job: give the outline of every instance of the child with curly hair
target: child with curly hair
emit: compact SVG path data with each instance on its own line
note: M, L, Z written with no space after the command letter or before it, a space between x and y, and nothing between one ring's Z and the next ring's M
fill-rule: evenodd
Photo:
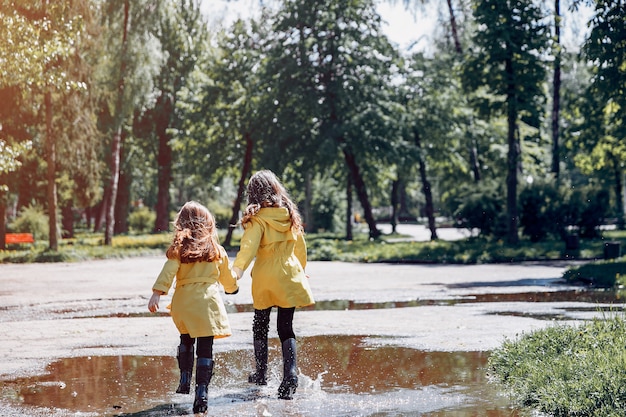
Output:
M223 247L219 244L214 217L207 208L193 201L186 203L180 210L174 223L175 230L173 240L166 253L167 260L152 288L153 292L148 304L149 312L156 312L159 308L160 296L167 293L176 277L176 282L171 304L171 316L180 334L177 359L180 370L180 381L176 393L189 394L194 361L194 345L197 338L196 385L195 398L193 408L194 413L207 411L207 388L213 373L213 339L231 336L231 331L224 304L220 295L220 284L224 287L225 294L234 294L238 292L237 278L229 265L228 257Z
M272 307L278 307L277 328L282 349L283 365L283 378L278 390L278 397L282 399L292 399L298 385L296 361L296 340L293 328L293 320L295 308L315 304L304 269L307 261L306 246L301 216L286 190L274 173L268 170L256 172L250 179L247 187L248 205L241 221L244 230L240 248L232 267L239 279L255 257L256 259L251 271L254 314L253 325L253 340L256 369L249 377L249 382L259 385L266 385L269 319Z

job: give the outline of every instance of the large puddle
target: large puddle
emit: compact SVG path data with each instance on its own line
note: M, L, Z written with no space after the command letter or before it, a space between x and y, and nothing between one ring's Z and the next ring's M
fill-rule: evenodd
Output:
M487 352L428 352L402 347L385 346L377 338L348 336L324 336L298 339L300 385L293 401L277 400L276 395L282 371L278 342L274 340L270 347L270 373L267 387L257 387L247 383L247 375L252 366L252 351L217 352L215 373L209 390L209 416L385 416L466 417L475 416L510 417L530 415L511 407L508 399L499 393L496 386L489 384L485 369L488 356ZM112 357L84 357L63 359L49 365L44 376L1 382L1 402L25 409L56 409L55 415L157 416L180 416L192 414L193 395L174 394L178 377L175 357L116 356Z

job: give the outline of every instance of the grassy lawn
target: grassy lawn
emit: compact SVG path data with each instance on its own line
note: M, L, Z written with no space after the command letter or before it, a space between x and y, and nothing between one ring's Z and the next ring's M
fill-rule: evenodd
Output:
M626 322L622 313L610 313L609 316L574 326L559 325L522 335L517 341L507 341L490 355L488 367L495 380L502 385L521 406L528 407L552 416L615 417L625 415L626 403Z
M414 242L402 240L402 235L383 235L380 239L370 240L367 233L356 233L353 241L346 241L342 235L325 233L307 235L308 255L310 260L329 261L362 262L429 263L467 264L486 263L500 263L570 259L603 259L604 243L608 241L617 241L621 243L623 253L626 249L626 231L605 231L602 239L586 240L581 238L579 251L574 252L565 250L564 242L557 240L534 243L522 239L518 245L512 246L500 241L471 238L455 241ZM38 242L34 244L16 245L5 251L0 251L0 263L51 262L67 262L96 259L137 256L152 254L163 254L170 241L170 233L114 236L112 246L102 246L103 234L81 233L74 238L61 240L58 252L49 251L47 242ZM226 249L233 251L238 249L240 234L235 233L232 246ZM226 232L222 232L222 241Z

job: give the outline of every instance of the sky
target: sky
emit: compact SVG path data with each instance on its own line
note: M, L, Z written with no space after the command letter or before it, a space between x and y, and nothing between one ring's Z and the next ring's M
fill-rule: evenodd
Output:
M398 46L401 51L427 51L433 33L437 26L437 7L431 6L428 12L420 11L414 13L405 9L402 0L391 1L377 0L377 9L383 20L383 30L390 40ZM239 17L246 19L259 9L260 0L202 0L202 8L209 17L210 22L218 22L226 25ZM586 23L591 15L591 10L583 7L575 14L568 12L566 5L561 5L561 12L563 16L562 35L562 42L568 50L577 50L582 43L587 32ZM447 15L447 8L442 0L440 7Z

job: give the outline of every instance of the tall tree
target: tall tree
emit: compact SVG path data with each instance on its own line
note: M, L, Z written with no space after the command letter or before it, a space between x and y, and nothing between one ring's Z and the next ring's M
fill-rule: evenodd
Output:
M106 49L103 61L103 87L108 93L105 97L104 109L101 121L107 134L110 138L108 157L110 169L103 206L106 220L104 238L104 245L111 245L115 224L115 209L119 183L124 131L132 124L132 117L136 108L140 107L149 95L153 73L157 67L155 61L161 60L152 31L160 14L162 2L119 0L110 0L105 4L104 19L107 30L105 37Z
M518 223L517 194L520 157L520 141L518 125L521 118L531 125L538 126L538 114L543 97L542 84L545 79L545 68L540 58L547 46L549 33L540 9L532 0L487 0L474 2L473 14L480 29L472 37L474 46L465 64L465 87L469 90L486 89L494 94L490 104L490 110L506 116L507 122L507 232L507 242L515 245L518 241Z
M591 21L591 32L583 48L583 56L593 64L592 82L587 96L597 102L596 106L601 115L595 120L600 120L602 134L588 137L592 142L595 155L604 155L601 159L614 172L614 179L616 207L615 211L620 228L624 228L624 164L626 164L626 93L626 73L624 69L626 65L626 26L623 19L626 14L626 4L621 0L597 0L595 4L594 14Z
M560 140L559 136L560 110L561 69L561 40L560 36L561 24L560 0L554 0L554 68L552 88L552 115L551 122L552 144L552 166L551 170L557 180L560 174Z
M332 0L318 2L286 1L276 20L274 45L270 53L268 66L273 68L277 101L277 122L295 129L282 129L283 144L294 149L294 153L322 167L336 161L339 155L349 175L353 189L361 204L371 237L379 236L372 210L368 189L367 180L375 176L373 168L379 164L388 164L399 148L394 145L394 139L399 137L391 117L396 105L390 97L392 77L397 68L394 64L396 52L381 32L381 23L372 1L361 0L348 3Z
M17 87L16 93L18 98L27 93L31 103L17 112L25 115L31 112L30 106L36 115L33 125L28 129L32 135L43 138L43 153L46 163L46 197L49 221L49 246L53 251L58 249L57 184L59 172L57 157L61 152L70 157L77 153L71 146L71 141L78 141L77 149L81 149L83 143L89 140L81 137L86 132L93 132L95 128L86 81L91 68L85 58L85 48L93 34L89 29L93 18L91 1L84 0L73 2L68 1L20 2L3 2L0 10L6 31L3 37L7 42L2 47L2 53L9 53L12 58L1 62L11 62L1 84Z
M158 140L158 154L156 159L158 167L158 190L156 206L156 218L154 228L154 232L167 231L169 227L170 197L170 188L172 180L172 165L173 161L172 138L172 131L180 129L181 123L177 116L176 107L178 95L206 45L208 34L206 27L206 22L201 13L199 0L177 0L169 4L160 20L158 30L156 35L166 56L156 77L155 84L158 94L153 113L155 134Z

